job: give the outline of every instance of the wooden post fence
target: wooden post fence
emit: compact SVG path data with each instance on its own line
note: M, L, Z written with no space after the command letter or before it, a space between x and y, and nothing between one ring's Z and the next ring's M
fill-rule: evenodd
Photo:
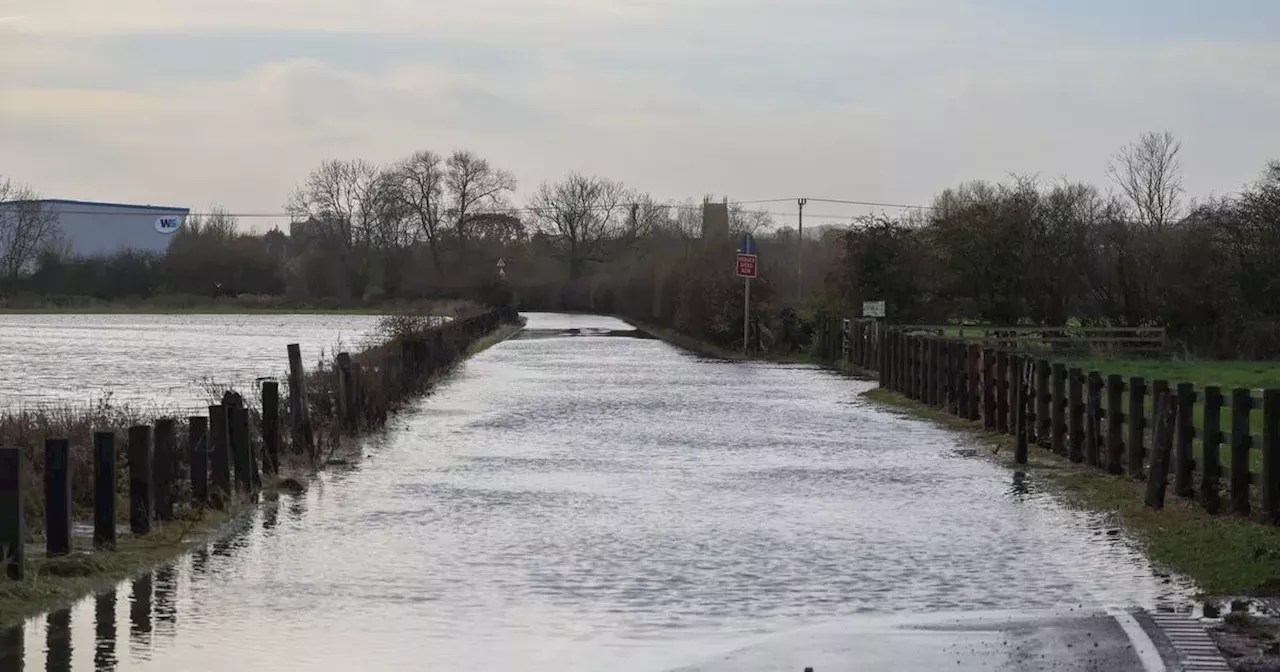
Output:
M1220 446L1222 442L1221 421L1221 410L1225 402L1219 386L1207 386L1202 390L1203 402L1203 415L1201 435L1202 452L1198 470L1200 474L1199 500L1202 506L1208 513L1215 514L1219 513L1221 504L1219 495L1221 471Z
M115 435L111 432L95 432L94 437L94 549L114 549L116 542L116 458Z
M1067 388L1068 400L1067 410L1069 418L1068 423L1068 438L1069 442L1068 457L1073 463L1080 463L1084 461L1085 408L1082 399L1082 371L1078 368L1071 368L1068 372Z
M0 447L0 558L4 563L6 575L12 580L23 580L25 571L25 547L26 535L23 480L24 460L21 447Z
M188 444L189 468L193 500L196 506L201 507L205 506L209 503L208 472L209 449L208 428L208 419L202 416L193 416L188 418Z
M1250 477L1250 452L1252 447L1249 418L1252 401L1251 390L1239 388L1233 390L1231 406L1231 456L1230 493L1232 513L1242 516L1249 515L1251 507L1249 495Z
M1144 433L1147 427L1145 404L1146 390L1146 380L1141 377L1131 377L1128 384L1128 440L1126 446L1126 468L1128 477L1136 479L1144 476L1144 461L1145 457L1144 440Z
M128 435L127 457L129 463L130 485L129 491L130 509L130 529L134 535L145 535L151 533L151 521L153 510L153 503L151 427L146 425L136 425L129 428Z
M46 555L50 557L68 555L72 550L72 517L73 511L72 488L72 471L70 459L70 441L65 438L52 438L45 441L45 471L44 475Z
M163 522L174 521L174 504L173 481L175 466L174 458L177 448L176 423L173 419L165 418L156 421L154 431L154 448L152 478L152 484L154 488L154 509L156 520Z

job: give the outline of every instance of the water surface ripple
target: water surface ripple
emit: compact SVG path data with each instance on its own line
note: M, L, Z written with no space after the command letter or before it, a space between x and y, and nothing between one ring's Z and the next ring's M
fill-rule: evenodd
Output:
M700 661L765 635L861 615L1118 605L1152 606L1187 590L1178 581L1159 577L1102 516L1072 511L1037 490L1037 482L965 453L963 439L950 431L885 410L858 397L868 386L807 366L723 363L699 358L661 342L589 332L627 327L607 318L531 315L527 332L470 360L432 395L368 443L366 457L353 468L327 472L307 494L264 508L242 532L181 561L150 581L125 583L112 603L89 599L70 612L72 656L92 670L94 657L109 657L122 670L668 670ZM43 618L25 626L28 663L37 664L50 627ZM107 614L121 634L103 638L100 614Z

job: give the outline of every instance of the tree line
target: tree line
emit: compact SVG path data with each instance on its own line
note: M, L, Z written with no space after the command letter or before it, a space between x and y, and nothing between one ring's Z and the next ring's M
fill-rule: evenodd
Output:
M1093 185L1063 181L1044 185L1032 177L1015 177L1003 183L974 182L941 192L929 209L892 217L864 217L843 238L840 260L828 276L829 297L849 310L864 300L887 300L894 321L917 322L975 321L992 324L1132 326L1164 326L1177 345L1190 354L1219 357L1271 357L1280 345L1280 300L1274 292L1280 277L1280 162L1271 162L1256 182L1243 186L1238 194L1187 203L1181 182L1179 142L1169 133L1152 133L1120 151L1107 171L1116 189L1107 193Z
M231 215L218 211L188 218L164 254L125 251L107 257L77 258L57 243L56 229L36 210L0 210L0 263L6 292L119 299L174 294L198 296L272 295L299 301L455 298L516 303L523 309L586 310L624 314L728 346L740 342L743 284L732 272L735 242L744 232L757 235L762 275L752 286L753 309L782 334L782 347L804 347L808 318L819 312L856 314L864 300L884 300L894 322L978 321L995 324L1162 326L1190 353L1216 356L1269 356L1280 343L1280 300L1272 289L1280 264L1280 161L1235 195L1188 203L1181 181L1180 144L1169 133L1150 133L1118 152L1109 167L1110 186L1016 176L1000 183L972 182L942 191L928 207L856 218L850 226L800 240L794 229L778 226L772 215L713 197L682 202L661 201L612 179L574 173L539 186L518 204L516 177L474 153L420 151L384 166L358 159L325 161L304 177L284 205L293 222L290 232L246 233ZM728 209L728 231L704 239L703 212L708 202ZM0 201L34 201L34 191L0 178ZM796 283L796 263L804 263L803 286Z

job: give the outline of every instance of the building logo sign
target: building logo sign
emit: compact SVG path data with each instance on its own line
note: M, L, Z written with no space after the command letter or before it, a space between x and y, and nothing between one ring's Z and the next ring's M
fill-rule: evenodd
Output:
M174 215L172 216L163 216L156 219L154 227L157 231L164 234L170 234L176 232L181 226L183 217Z

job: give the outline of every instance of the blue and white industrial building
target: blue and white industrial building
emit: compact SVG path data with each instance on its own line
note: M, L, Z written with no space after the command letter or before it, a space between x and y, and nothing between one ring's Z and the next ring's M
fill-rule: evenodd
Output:
M35 202L0 202L0 217L5 216L5 209L38 205L45 214L55 217L60 240L73 256L89 256L108 255L126 250L135 250L162 253L168 249L173 234L183 226L190 208L53 199L43 199Z

